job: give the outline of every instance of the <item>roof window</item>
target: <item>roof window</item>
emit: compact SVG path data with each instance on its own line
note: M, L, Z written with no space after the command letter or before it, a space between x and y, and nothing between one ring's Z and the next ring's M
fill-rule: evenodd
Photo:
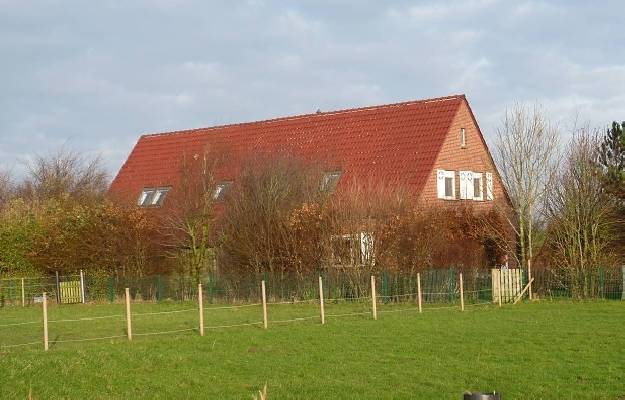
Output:
M332 172L326 173L323 178L321 186L322 191L331 192L333 192L336 188L341 177L342 173L341 171L334 171Z
M161 188L144 188L141 193L137 201L137 205L141 207L160 207L163 203L166 196L170 189L169 187L163 187Z
M218 184L217 184L213 193L213 200L216 201L223 201L232 183L233 182L222 182Z

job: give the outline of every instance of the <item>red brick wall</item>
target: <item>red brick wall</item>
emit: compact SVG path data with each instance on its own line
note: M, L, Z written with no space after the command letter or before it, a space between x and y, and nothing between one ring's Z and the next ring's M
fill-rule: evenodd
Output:
M501 182L496 174L496 170L488 154L488 150L481 138L478 129L473 120L467 104L463 102L454 118L447 136L424 188L420 195L420 199L424 205L457 205L466 204L478 209L485 210L492 208L494 203L506 204ZM494 201L486 201L486 184L485 175L483 175L484 201L460 200L460 185L458 171L493 172ZM455 171L455 184L456 200L445 200L437 198L437 183L436 174L438 169L451 170ZM465 128L466 146L461 148L460 133L461 128Z

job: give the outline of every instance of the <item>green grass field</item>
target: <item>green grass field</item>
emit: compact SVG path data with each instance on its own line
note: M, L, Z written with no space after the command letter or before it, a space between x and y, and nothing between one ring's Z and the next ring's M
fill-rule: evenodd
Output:
M545 301L500 308L487 305L468 307L466 311L426 308L422 314L413 311L381 312L376 322L367 314L336 317L330 315L368 312L368 304L326 304L327 324L321 327L318 318L318 306L314 304L269 305L269 330L258 325L210 329L201 338L196 331L197 316L194 303L133 304L133 314L191 309L169 314L133 315L134 340L130 344L125 338L124 305L50 306L50 321L71 320L50 323L51 350L45 354L41 344L0 349L0 399L24 399L31 393L33 399L124 399L139 398L162 399L249 399L267 383L269 399L307 398L394 399L411 398L434 399L461 399L465 390L497 390L507 399L625 399L625 302L576 303ZM262 321L261 307L205 310L205 326L255 323ZM42 329L40 324L0 326L0 346L40 341ZM0 309L0 325L41 320L41 307ZM380 311L396 311L415 306L380 304ZM68 342L104 336L123 336L118 338L81 342ZM141 335L146 333L189 329L188 331L158 335ZM271 321L311 318L281 323ZM107 318L73 321L94 316Z

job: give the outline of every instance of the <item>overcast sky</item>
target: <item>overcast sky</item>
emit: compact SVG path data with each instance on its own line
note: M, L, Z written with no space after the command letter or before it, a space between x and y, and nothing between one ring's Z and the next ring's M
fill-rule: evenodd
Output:
M101 154L112 176L116 173L141 134L263 119L271 117L466 93L487 140L491 139L506 107L516 101L539 101L566 127L576 118L601 128L613 120L625 120L625 1L539 1L469 0L445 3L437 1L225 1L221 2L173 0L137 1L54 1L0 0L0 168L20 173L20 162L34 153L48 153L63 145L82 152Z

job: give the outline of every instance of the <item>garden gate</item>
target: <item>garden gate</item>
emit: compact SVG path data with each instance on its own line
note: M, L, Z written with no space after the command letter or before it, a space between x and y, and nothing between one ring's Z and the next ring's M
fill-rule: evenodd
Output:
M511 269L503 268L501 269L492 269L492 290L493 302L497 302L499 298L499 294L501 293L501 302L513 302L523 289L522 280L522 274L520 269Z

